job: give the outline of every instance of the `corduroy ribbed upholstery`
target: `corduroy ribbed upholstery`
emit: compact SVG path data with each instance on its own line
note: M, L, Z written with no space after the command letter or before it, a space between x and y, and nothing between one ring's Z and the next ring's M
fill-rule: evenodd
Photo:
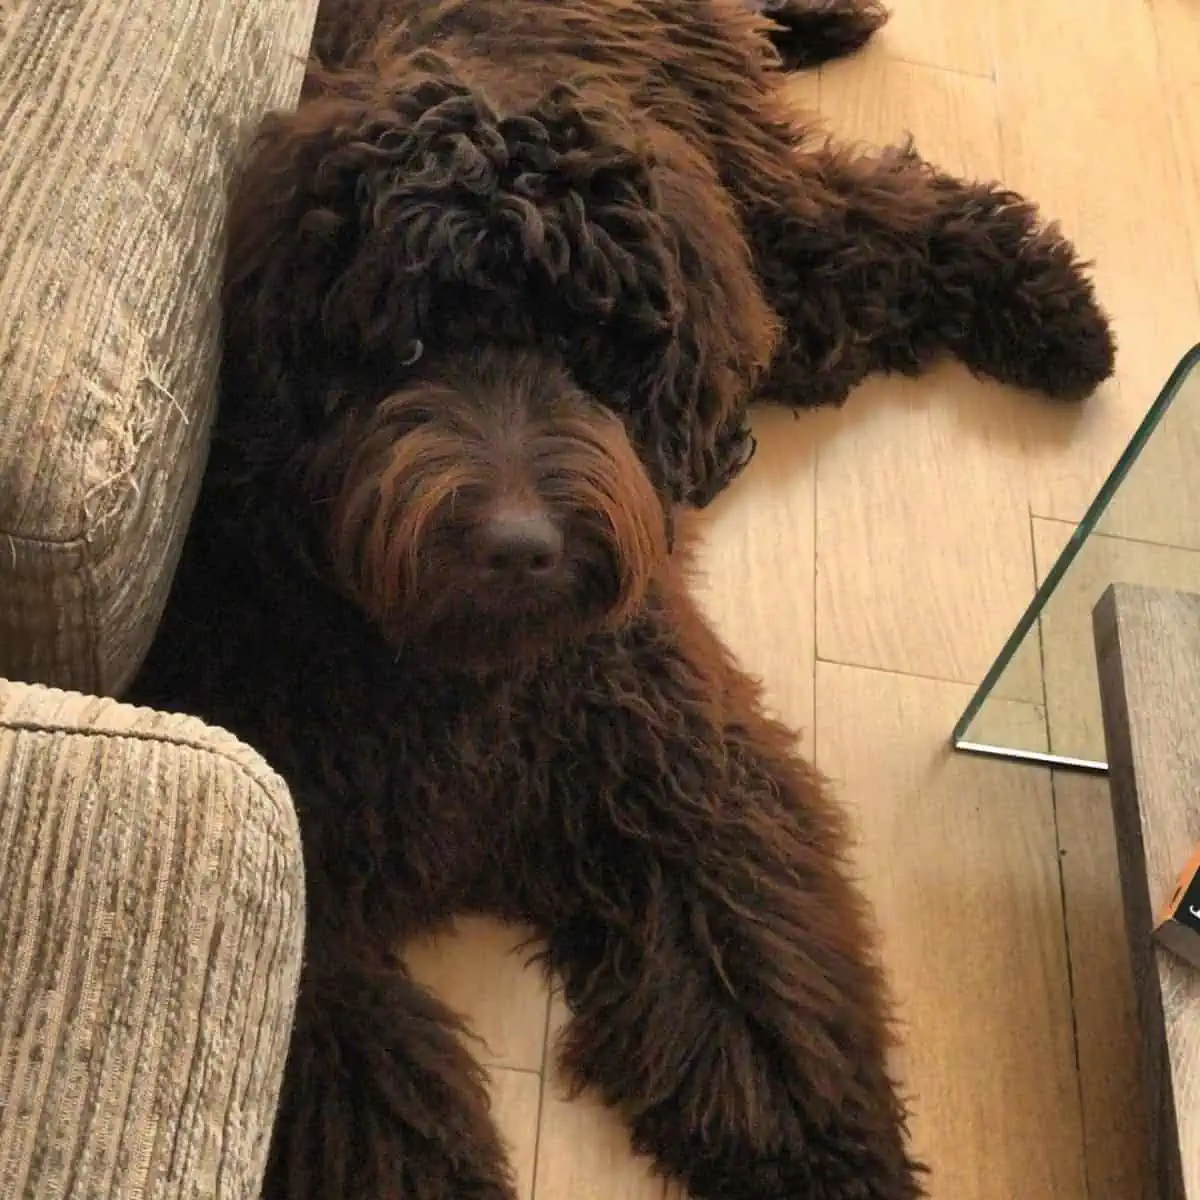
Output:
M301 851L295 814L284 785L261 759L227 734L194 720L39 687L0 682L0 1195L9 1200L110 1200L250 1200L258 1195L288 1044L302 954L304 905Z

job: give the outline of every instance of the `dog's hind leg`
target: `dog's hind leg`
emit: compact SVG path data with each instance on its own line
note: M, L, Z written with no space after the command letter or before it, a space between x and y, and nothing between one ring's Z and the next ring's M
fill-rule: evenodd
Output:
M787 69L800 70L851 54L860 49L889 18L889 10L878 0L745 0L749 7L776 23L771 38Z
M560 1049L564 1068L580 1087L589 1087L630 1122L633 1145L700 1200L908 1200L921 1196L919 1169L907 1156L904 1111L887 1072L888 1014L863 902L844 873L842 819L816 776L790 751L791 733L763 717L754 692L691 610L683 628L668 622L647 629L612 672L597 660L587 696L587 735L546 768L554 793L542 807L540 838L530 829L521 839L523 854L506 873L524 896L520 915L546 934L548 964L561 974L572 1017ZM603 680L618 680L606 702Z
M1054 397L1077 400L1091 393L1114 370L1115 344L1108 318L1097 302L1089 272L1070 242L1025 199L997 185L957 179L926 164L907 146L875 153L835 148L809 126L783 95L781 74L761 51L764 25L729 3L701 5L685 14L678 0L660 0L664 19L677 21L679 52L669 59L669 81L692 100L682 111L664 102L659 107L684 135L704 144L743 222L760 285L785 328L779 351L756 396L804 406L841 402L861 379L878 370L915 374L938 357L955 356L976 373ZM711 463L689 499L702 506L736 474L752 449L744 410L728 413ZM871 12L846 1L807 6L810 14ZM798 16L806 4L785 5Z
M330 955L309 936L305 970L263 1190L265 1200L516 1200L501 1139L490 1117L484 1071L460 1041L461 1024L441 1003L409 977L402 965L381 952Z
M786 324L787 334L762 393L765 398L805 405L841 401L858 381L875 370L915 374L939 356L954 356L979 375L1058 398L1083 399L1113 372L1115 344L1108 318L1098 304L1086 266L1056 226L1042 222L1034 205L1000 186L959 180L930 167L908 146L868 155L824 146L804 150L787 147L790 165L777 164L774 179L739 179L736 166L727 175L731 189L751 198L743 208L759 274L771 303Z

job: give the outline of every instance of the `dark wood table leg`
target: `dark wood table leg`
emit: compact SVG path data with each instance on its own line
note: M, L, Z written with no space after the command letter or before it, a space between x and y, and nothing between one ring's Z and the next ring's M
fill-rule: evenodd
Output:
M1200 973L1151 939L1154 921L1200 841L1200 595L1117 584L1107 590L1095 608L1093 618L1122 890L1144 1052L1156 1178L1146 1194L1165 1200L1200 1200Z

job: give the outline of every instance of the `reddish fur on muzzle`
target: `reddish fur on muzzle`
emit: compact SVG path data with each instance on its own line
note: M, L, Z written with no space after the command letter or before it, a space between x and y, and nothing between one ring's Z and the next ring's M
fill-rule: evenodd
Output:
M472 402L454 390L402 394L382 403L352 434L345 473L336 485L330 525L330 553L345 588L400 648L441 630L460 652L493 656L619 624L641 603L655 569L667 552L663 507L618 418L597 406L576 401L546 416L523 415L500 426L481 418ZM560 568L532 580L498 586L471 554L481 531L499 508L516 502L544 515L561 532L564 549Z

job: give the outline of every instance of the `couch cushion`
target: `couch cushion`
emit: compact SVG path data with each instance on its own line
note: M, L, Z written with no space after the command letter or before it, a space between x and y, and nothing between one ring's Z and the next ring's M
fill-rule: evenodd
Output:
M215 398L220 260L225 188L238 146L266 108L295 103L317 0L14 0L0 19L0 508L0 674L91 692L118 691L135 671L156 627L197 490Z
M198 721L45 688L0 682L0 1134L0 1197L36 1197L248 1200L259 1195L291 1030L302 957L304 902L302 852L295 812L283 783L259 758L230 736Z

